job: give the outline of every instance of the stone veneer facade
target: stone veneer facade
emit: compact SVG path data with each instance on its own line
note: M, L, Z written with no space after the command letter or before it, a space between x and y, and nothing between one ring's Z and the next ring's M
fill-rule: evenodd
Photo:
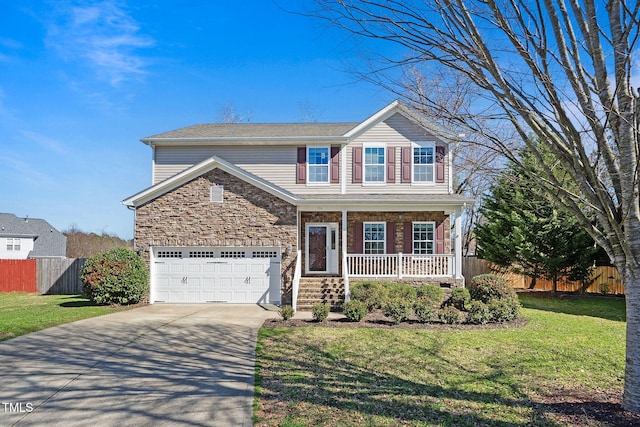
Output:
M281 284L282 304L291 304L291 287L294 273L297 250L297 211L296 207L271 194L219 169L213 170L137 208L135 223L135 234L136 248L149 263L149 249L153 246L273 246L280 247L282 252L282 279ZM210 202L210 189L212 185L224 185L223 203Z

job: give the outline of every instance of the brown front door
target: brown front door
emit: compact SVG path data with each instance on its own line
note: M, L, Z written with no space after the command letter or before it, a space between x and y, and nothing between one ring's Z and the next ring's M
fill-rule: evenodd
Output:
M307 235L308 241L308 270L311 272L327 272L327 241L328 235L327 230L327 226L321 225L319 226L309 226Z

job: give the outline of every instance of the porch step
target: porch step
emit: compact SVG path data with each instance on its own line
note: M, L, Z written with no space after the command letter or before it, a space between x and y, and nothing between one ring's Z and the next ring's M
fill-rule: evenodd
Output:
M310 311L315 302L329 303L332 311L337 311L341 310L344 299L345 292L343 279L339 277L305 277L300 280L297 303L297 311Z

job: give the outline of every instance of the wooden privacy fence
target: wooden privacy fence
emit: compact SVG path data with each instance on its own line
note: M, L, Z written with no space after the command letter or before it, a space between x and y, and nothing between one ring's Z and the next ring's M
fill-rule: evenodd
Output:
M488 261L473 256L463 257L463 273L466 283L470 283L472 277L480 274L493 273L505 278L513 288L529 288L532 279L527 276L510 273L501 273ZM599 266L594 269L590 278L590 285L583 291L589 293L601 293L605 284L608 289L608 294L624 294L624 288L621 280L616 268L609 266ZM575 292L580 290L583 286L582 282L569 280L565 277L558 279L557 288L558 291L567 292ZM540 278L536 280L535 290L553 290L553 281Z
M82 283L80 275L86 259L82 258L76 259L43 258L32 260L0 260L0 292L36 292L42 294L77 294L82 292Z
M36 260L10 260L0 259L0 292L37 292L36 283Z

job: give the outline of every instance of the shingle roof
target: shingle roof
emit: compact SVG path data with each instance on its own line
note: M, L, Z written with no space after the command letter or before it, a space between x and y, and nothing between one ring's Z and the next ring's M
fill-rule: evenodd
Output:
M37 235L33 251L29 254L29 258L38 257L66 257L66 243L67 237L53 227L46 221L42 219L29 219L27 224Z
M357 123L298 123L282 124L278 123L268 124L230 124L210 123L208 124L199 124L147 137L141 140L170 139L185 139L200 138L204 139L213 138L290 138L301 137L305 138L312 137L340 137L359 124Z
M32 237L36 235L27 224L24 219L18 218L16 215L8 213L0 213L0 236L17 236Z
M29 253L29 258L36 257L66 257L66 237L45 220L33 218L20 218L13 214L7 213L0 213L0 236L11 237L26 237L35 238L34 243L34 249Z

